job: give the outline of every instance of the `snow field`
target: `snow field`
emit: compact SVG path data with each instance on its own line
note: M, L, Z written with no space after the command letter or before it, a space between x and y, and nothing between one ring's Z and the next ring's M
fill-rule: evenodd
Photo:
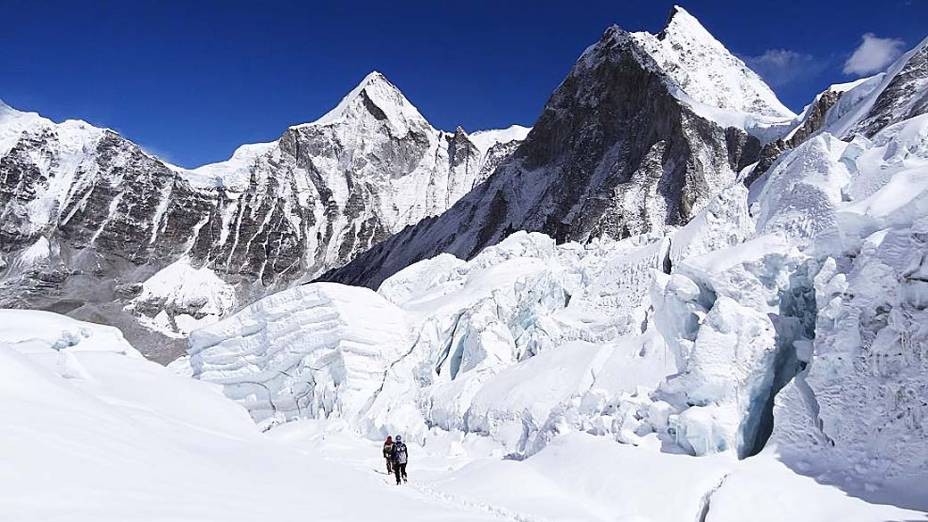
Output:
M555 439L537 454L521 462L502 459L506 449L485 436L432 429L424 444L410 443L410 483L398 488L384 472L379 442L360 438L346 420L291 422L261 433L242 407L224 397L216 386L180 376L137 355L116 330L44 312L2 310L0 316L0 413L10 421L0 435L5 465L0 468L0 510L13 521L137 521L339 520L483 521L602 520L670 521L706 513L706 520L735 521L770 499L771 489L780 497L813 504L797 513L797 521L841 518L856 521L919 519L919 513L886 506L871 505L793 473L775 461L753 459L739 462L727 455L695 458L617 444L607 438L576 433ZM738 476L716 487L724 476Z

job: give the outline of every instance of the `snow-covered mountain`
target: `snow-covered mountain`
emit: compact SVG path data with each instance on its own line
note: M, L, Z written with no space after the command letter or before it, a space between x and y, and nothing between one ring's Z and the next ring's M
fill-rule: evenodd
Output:
M288 128L276 142L241 146L229 160L187 171L160 161L116 133L78 121L57 122L0 105L0 306L42 308L119 326L146 352L158 357L157 350L172 344L153 332L180 339L192 329L272 291L279 290L343 264L365 249L423 218L441 213L485 178L529 130L521 127L476 133L473 139L461 128L452 133L435 130L386 77L374 71L319 121ZM167 362L178 354L176 345L160 357Z
M0 410L12 421L1 437L9 465L0 467L0 510L20 521L68 516L76 520L302 520L316 518L434 520L854 521L923 520L928 509L928 39L876 76L828 87L797 116L785 109L766 86L685 11L676 7L664 30L654 35L611 28L581 56L532 129L445 133L432 128L398 91L375 72L318 122L292 127L277 142L244 146L228 161L189 171L162 163L114 133L79 122L55 123L0 106L0 237L3 241L3 297L18 305L42 304L83 316L114 309L155 329L190 333L187 354L165 368L143 359L115 329L43 312L0 309ZM405 487L383 484L380 443L387 434L402 434L411 446L411 482ZM361 285L302 281L353 256L355 260L327 277Z
M928 82L928 40L924 40L914 48L896 60L885 72L850 82L832 85L817 96L804 110L793 129L781 138L766 144L761 152L759 162L743 176L744 182L749 185L764 174L785 150L794 148L816 133L826 132L846 140L860 134L869 138L888 125L922 114L928 109L928 101L926 93Z
M633 37L680 89L677 93L699 112L710 118L717 117L724 119L723 113L729 113L731 120L740 119L750 125L788 121L794 118L795 114L782 104L768 85L740 59L732 54L690 14L680 6L674 6L664 29L656 35L646 32L631 33Z
M928 328L928 113L877 101L904 75L906 99L920 100L928 86L911 75L925 46L924 42L880 76L828 90L841 95L820 110L811 105L791 136L807 131L807 138L782 154L750 187L732 178L685 226L620 239L594 238L587 243L562 242L538 233L516 232L465 261L446 253L410 265L385 280L377 291L320 281L265 298L222 321L193 333L185 371L199 379L221 384L227 396L242 403L264 427L305 417L339 419L371 439L399 431L424 444L440 433L478 434L502 446L514 460L532 457L569 433L588 433L647 450L703 456L721 453L756 463L771 459L801 475L865 501L928 509ZM751 484L764 484L766 478L741 476ZM546 127L538 125L520 150Z
M323 277L327 280L377 287L385 278L413 262L445 252L467 259L517 230L541 231L559 241L585 241L593 237L620 238L685 224L746 167L757 162L762 145L787 133L795 124L796 116L782 105L760 78L707 32L692 15L677 6L660 34L629 33L615 26L608 29L599 41L587 49L548 101L543 112L524 142L490 177L438 218L428 219L379 244L353 262Z

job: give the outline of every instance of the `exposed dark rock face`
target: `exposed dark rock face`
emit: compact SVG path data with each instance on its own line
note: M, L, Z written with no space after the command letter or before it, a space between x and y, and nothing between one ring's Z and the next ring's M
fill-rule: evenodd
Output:
M549 100L529 136L492 176L441 216L427 219L372 248L348 265L327 274L321 279L377 287L385 278L413 262L445 252L467 259L516 230L542 231L559 241L585 241L595 236L624 237L686 223L719 190L734 181L738 169L756 161L761 143L738 128L725 128L698 115L672 94L673 83L631 35L613 26L584 55Z
M820 129L824 126L827 113L838 101L845 92L839 91L833 91L829 90L822 93L815 101L806 113L805 118L798 128L786 140L777 140L784 142L787 148L794 148Z

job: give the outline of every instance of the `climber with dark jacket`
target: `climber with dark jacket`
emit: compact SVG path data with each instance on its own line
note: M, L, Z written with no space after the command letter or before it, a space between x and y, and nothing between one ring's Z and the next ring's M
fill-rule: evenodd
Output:
M392 465L396 480L397 485L407 481L406 467L408 458L408 451L406 446L402 441L401 435L396 435L391 454Z
M383 446L383 456L386 461L387 474L393 474L392 458L394 444L393 440L391 436L387 436Z

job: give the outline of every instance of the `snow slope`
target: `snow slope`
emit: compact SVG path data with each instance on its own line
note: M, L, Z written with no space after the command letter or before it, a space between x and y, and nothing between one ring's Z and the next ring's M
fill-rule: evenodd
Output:
M531 129L520 125L513 125L507 128L495 130L485 130L475 131L469 134L469 138L479 150L483 151L484 156L493 147L500 144L504 144L512 142L519 142L524 141Z
M57 520L97 522L166 521L340 520L369 520L389 515L404 520L499 520L492 514L407 491L394 491L376 475L324 460L322 451L297 452L261 434L242 408L225 398L211 385L175 375L167 369L143 359L114 328L84 323L46 312L1 310L0 319L0 414L9 421L0 435L5 464L0 469L0 509L5 519L23 522Z
M889 124L914 117L928 110L928 36L917 45L917 46L901 56L886 69L879 84L860 97L859 102L829 129L832 134L845 138L861 135L870 137Z
M779 101L772 89L740 59L732 54L689 13L680 6L674 6L666 25L660 33L636 32L631 35L672 80L674 94L701 116L727 127L732 126L744 129L765 142L778 138L794 123L796 115Z
M115 329L44 312L0 309L0 414L11 421L0 433L5 465L0 468L0 509L6 518L24 522L54 520L106 522L144 521L329 520L347 521L380 519L422 521L629 520L672 521L708 514L706 520L741 521L752 507L767 501L771 488L790 505L808 505L790 518L802 522L836 519L862 521L923 519L920 513L866 503L799 476L771 459L738 462L724 455L699 459L617 444L605 438L580 433L558 438L535 456L520 462L501 458L504 449L479 436L431 431L426 446L410 442L410 483L400 489L382 474L379 442L359 438L342 422L292 422L262 434L244 411L212 385L178 375L141 357Z

